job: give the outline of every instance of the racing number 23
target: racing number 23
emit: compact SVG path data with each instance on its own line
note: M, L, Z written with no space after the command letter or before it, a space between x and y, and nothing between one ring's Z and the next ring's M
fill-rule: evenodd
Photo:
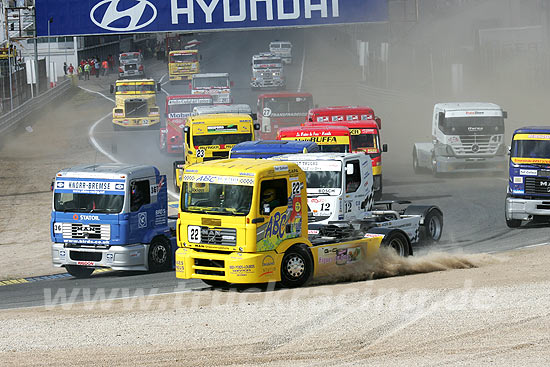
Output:
M196 157L200 158L204 158L205 154L205 150L203 149L197 149L196 153Z

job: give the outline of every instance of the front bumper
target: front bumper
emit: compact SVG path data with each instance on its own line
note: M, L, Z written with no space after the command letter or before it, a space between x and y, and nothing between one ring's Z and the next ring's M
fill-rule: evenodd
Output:
M273 251L257 253L242 253L238 252L226 253L199 252L188 248L179 248L176 252L176 277L182 279L202 279L224 281L230 283L264 283L272 281L280 281L280 266L283 255Z
M148 271L148 258L149 244L140 244L124 246L112 246L108 249L80 248L67 247L62 243L54 243L52 246L52 262L54 266L59 267L67 265L72 265L99 268L110 268L114 270L135 271L135 270Z
M251 81L251 87L258 88L274 88L283 87L285 84L284 80L253 80L255 81Z
M465 172L477 172L481 171L486 172L505 172L507 167L508 162L506 156L497 156L478 158L466 158L448 157L436 156L437 171L442 173L458 171Z
M133 118L117 119L113 119L113 123L122 127L149 127L159 123L161 118L157 117L152 117L150 118Z
M505 211L506 209L506 217L509 219L526 220L532 220L534 216L550 216L550 198L547 200L537 200L518 198L511 197L507 197L506 200Z
M144 71L136 70L134 71L127 71L120 73L119 72L119 77L123 78L126 77L138 77L143 76L145 75Z

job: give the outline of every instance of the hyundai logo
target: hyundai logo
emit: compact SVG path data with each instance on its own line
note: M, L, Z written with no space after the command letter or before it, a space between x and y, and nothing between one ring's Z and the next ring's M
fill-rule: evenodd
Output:
M134 6L124 10L118 10L118 6L121 0L102 0L92 8L90 12L90 18L94 24L104 29L117 32L126 31L135 31L145 27L152 23L156 18L157 14L157 9L149 0L133 0L137 2ZM120 21L124 18L128 18L125 26L122 26ZM116 22L118 22L118 24L114 26L111 25ZM145 14L146 19L142 20ZM107 7L103 6L108 3Z

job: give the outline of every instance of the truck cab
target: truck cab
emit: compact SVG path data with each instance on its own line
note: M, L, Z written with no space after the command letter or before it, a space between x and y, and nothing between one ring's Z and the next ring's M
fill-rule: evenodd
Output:
M199 106L212 106L212 97L209 95L197 95L174 95L166 97L165 116L165 126L160 129L160 140L159 145L161 152L169 154L183 154L183 130L186 120L192 113L193 109Z
M198 115L188 117L184 129L184 160L174 162L174 170L175 186L180 187L182 168L183 166L205 161L227 158L232 147L237 144L242 142L255 140L255 130L259 127L254 124L251 116L243 114L215 114L211 115Z
M252 66L251 89L265 89L269 88L278 89L284 89L286 83L284 73L282 57L269 53L261 53L252 56Z
M254 119L256 119L256 115L252 113L251 107L247 104L226 104L221 105L198 106L193 109L192 115L196 115L227 114L227 113L234 114L246 114L250 115Z
M479 103L439 103L434 106L431 131L432 143L415 143L413 150L413 168L416 173L420 173L424 168L430 171L436 176L442 173L453 172L504 172L506 164L506 146L504 140L504 120L508 114L498 105L491 103Z
M139 52L126 52L119 54L119 77L122 78L139 77L144 78L145 74L143 62L143 55Z
M521 128L514 131L510 152L509 167L509 183L507 189L505 205L505 215L507 226L511 228L521 227L522 221L548 222L550 218L550 126L531 126Z
M359 230L343 232L338 235L320 235L310 239L308 233L307 185L304 171L296 163L242 158L205 162L186 167L184 172L180 201L180 210L177 225L179 248L176 253L176 277L182 279L201 279L209 285L218 286L230 283L256 283L279 282L288 287L296 287L306 284L310 279L328 277L334 274L350 275L364 267L371 260L381 246L393 246L404 257L413 253L405 233L397 229L379 229L369 232Z
M200 73L196 74L193 74L189 87L192 94L208 94L212 96L214 104L228 104L232 103L231 86L232 88L234 82L230 81L228 73Z
M168 62L169 82L173 82L191 79L194 74L200 73L200 60L198 50L194 49L190 49L186 50L170 51L168 55Z
M175 220L168 218L166 179L154 166L113 164L77 165L58 172L53 183L53 194L51 218L52 261L55 267L65 267L68 273L77 277L88 277L96 268L107 268L130 271L141 270L159 271L168 269L173 263L173 256L176 244L174 236Z
M270 140L262 140L258 141L243 142L236 145L230 150L230 158L243 158L266 159L277 155L290 154L313 153L321 151L316 143L308 141L292 141Z
M308 112L313 106L313 96L309 93L279 92L259 94L257 102L257 111L258 121L261 127L260 131L262 140L266 140L275 139L277 134L278 129L288 127L296 126L304 123L306 119Z
M283 62L287 64L291 64L292 62L292 43L288 41L274 41L269 43L269 49L270 53L274 54L282 58Z
M110 87L111 93L115 93L115 106L113 109L113 126L115 130L119 130L127 128L151 129L159 127L160 117L159 108L156 103L156 91L160 91L160 84L155 83L154 79L130 80L121 79L116 81L116 84Z
M319 145L320 152L335 152L346 153L351 152L350 131L347 127L339 126L299 126L278 129L277 140L290 141L288 140L303 141L312 141Z

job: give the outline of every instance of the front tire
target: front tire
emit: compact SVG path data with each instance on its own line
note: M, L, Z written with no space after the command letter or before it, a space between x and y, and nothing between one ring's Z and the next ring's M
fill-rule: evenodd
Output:
M68 273L74 277L80 279L89 278L94 271L96 269L81 266L73 265L66 265L65 268Z
M392 231L386 235L382 241L381 247L392 248L399 256L403 257L407 257L412 254L412 250L408 236L404 232L400 231Z
M312 256L308 248L303 245L298 245L290 248L283 257L281 265L281 282L283 286L291 288L299 287L307 283L313 275L313 261Z
M166 238L162 237L156 237L151 243L149 248L148 259L149 271L153 272L157 272L164 271L168 270L171 264L171 247L169 242Z

